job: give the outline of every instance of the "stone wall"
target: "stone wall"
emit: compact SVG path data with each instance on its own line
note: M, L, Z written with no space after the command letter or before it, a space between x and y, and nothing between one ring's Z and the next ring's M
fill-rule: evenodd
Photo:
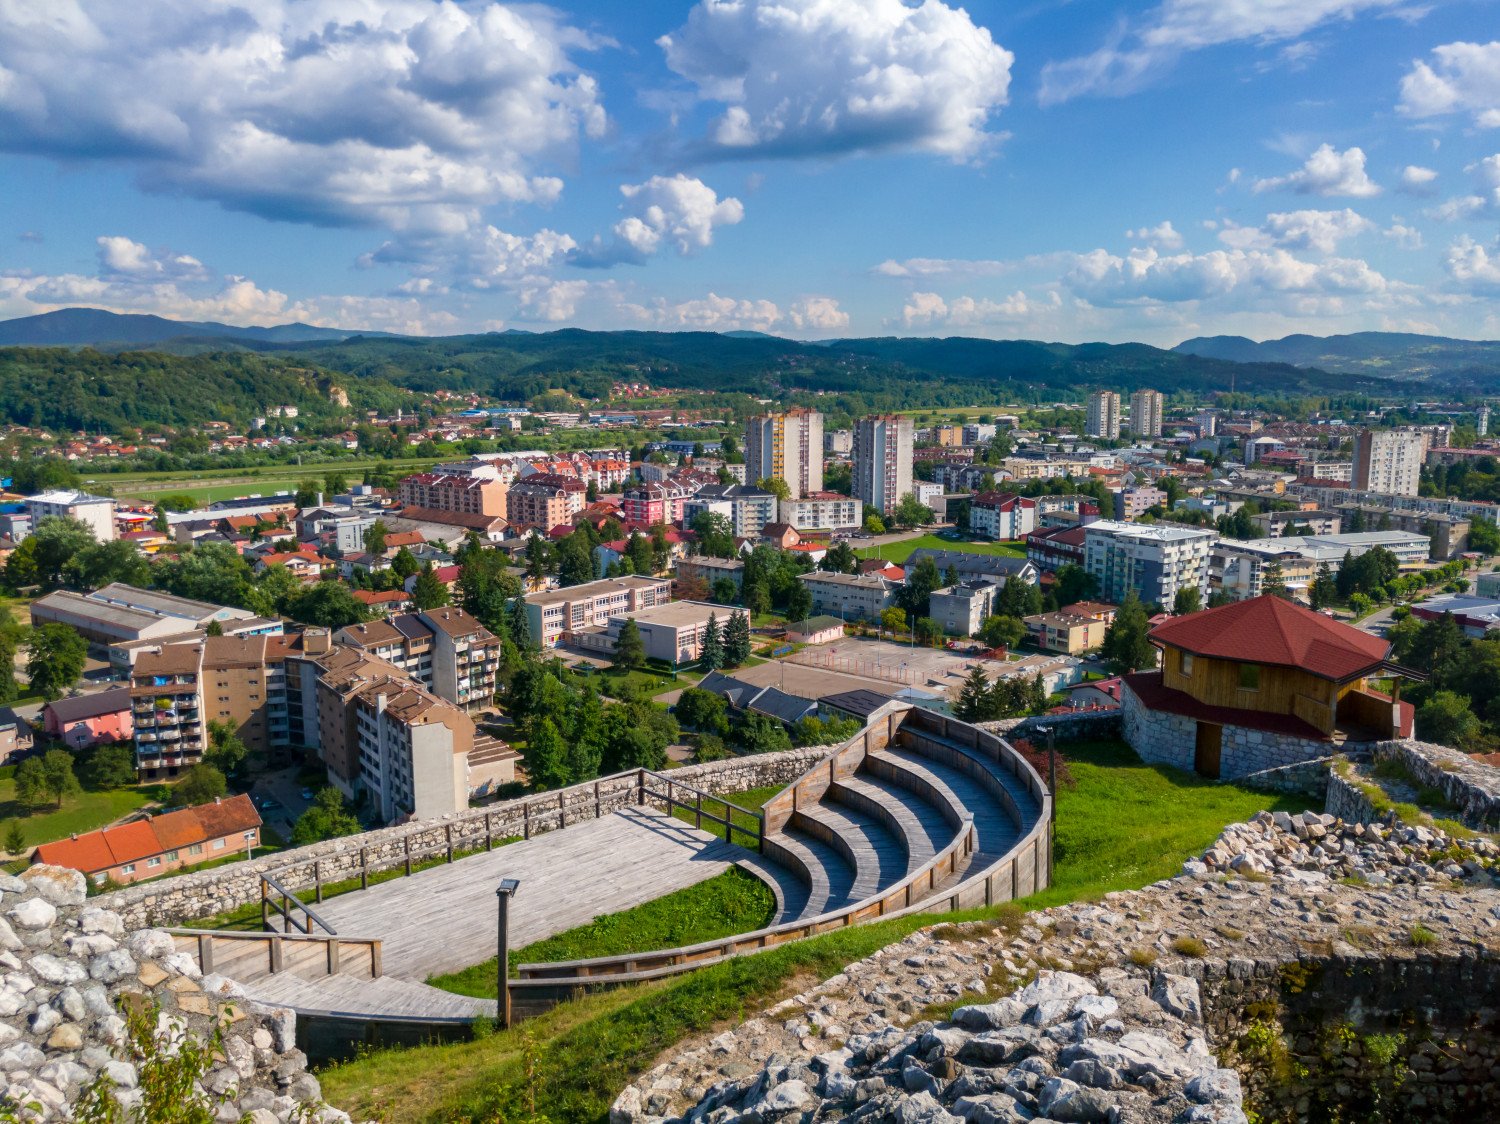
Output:
M1221 727L1220 778L1230 779L1331 756L1335 749L1332 743L1226 724ZM1143 760L1171 765L1189 771L1193 770L1197 724L1195 720L1167 712L1148 709L1128 686L1122 687L1122 727L1125 739Z
M1372 823L1382 818L1370 800L1353 780L1331 770L1327 777L1327 786L1324 812L1350 823Z
M1326 800L1331 766L1338 758L1312 760L1246 774L1235 779L1236 785L1263 792L1291 795L1305 795L1319 801Z
M272 874L288 891L358 877L363 864L370 873L404 866L409 851L415 861L441 854L482 850L491 842L558 829L560 806L568 824L596 817L637 802L636 774L632 773L549 793L538 794L477 809L298 848L263 858L129 887L100 896L98 903L121 914L127 926L181 926L261 900L261 876ZM739 757L677 769L665 774L675 781L718 794L789 784L835 747L810 747L777 753Z
M1057 743L1062 744L1068 741L1113 739L1121 736L1121 713L1118 709L1070 714L1032 716L977 723L980 728L996 733L1007 739L1025 738L1044 745L1044 736L1036 732L1039 727L1052 728Z
M1459 811L1459 818L1471 829L1493 831L1500 830L1500 770L1459 751L1440 745L1407 739L1375 743L1371 750L1376 761L1394 760L1401 763L1417 785L1441 790L1447 802Z

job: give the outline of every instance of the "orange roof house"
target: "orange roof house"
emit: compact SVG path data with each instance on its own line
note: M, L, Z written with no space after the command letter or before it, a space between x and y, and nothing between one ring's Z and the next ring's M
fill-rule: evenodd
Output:
M1233 777L1329 756L1347 744L1409 736L1413 708L1369 686L1370 677L1390 675L1389 642L1288 601L1268 595L1192 614L1167 618L1153 628L1149 638L1162 652L1161 669L1124 676L1121 699L1125 737L1144 759L1193 769L1210 777Z

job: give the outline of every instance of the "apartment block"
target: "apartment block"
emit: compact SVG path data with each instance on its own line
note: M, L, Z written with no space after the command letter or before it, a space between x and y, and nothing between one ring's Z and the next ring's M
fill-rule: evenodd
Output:
M1023 619L1032 642L1042 650L1067 655L1073 655L1100 647L1108 626L1102 619L1058 611L1030 616Z
M852 453L854 444L854 434L852 430L834 430L825 433L824 446L825 453L846 456Z
M462 608L450 606L392 616L388 619L347 626L336 634L336 642L366 651L399 669L444 700L471 712L488 707L493 699L501 645L500 640Z
M1209 576L1209 556L1218 536L1214 531L1163 524L1145 525L1101 520L1085 526L1085 568L1098 579L1102 598L1119 604L1132 589L1143 603L1171 607L1179 590L1195 587L1206 600Z
M537 528L544 531L571 521L572 517L582 510L586 499L587 486L582 480L556 474L535 474L519 481L511 486L506 494L507 510L506 518L513 524Z
M823 490L823 458L824 452L823 415L816 411L800 408L780 413L752 417L746 422L745 455L748 481L754 482L766 478L778 478L787 483L794 498Z
M1429 444L1429 436L1426 431L1414 429L1365 430L1355 436L1352 481L1354 489L1404 496L1416 496L1419 490L1420 472Z
M707 485L682 503L683 523L690 523L700 513L706 511L722 515L728 519L736 536L746 538L758 537L766 524L775 522L778 502L774 494L750 485Z
M526 594L524 598L531 640L543 648L556 647L568 634L587 627L606 625L612 617L671 602L670 580L644 576L626 576L584 583L569 587Z
M1149 485L1140 485L1112 490L1114 519L1121 521L1134 521L1154 507L1166 507L1167 495L1165 491Z
M877 621L882 610L894 606L901 584L878 573L851 575L838 573L813 571L799 575L812 595L814 612L837 616L844 620L862 620Z
M27 497L25 504L33 530L41 519L52 516L75 519L89 527L98 542L112 541L117 537L114 499L75 490L56 490Z
M976 494L970 502L969 528L972 533L996 540L1018 540L1037 528L1038 500L1013 494L989 491Z
M856 425L853 464L853 489L855 498L885 514L893 513L904 495L912 491L912 458L914 435L912 418L901 415L875 415L861 418Z
M778 506L781 521L801 531L858 528L861 524L862 505L857 499L831 492L818 492L796 499L781 501Z
M1121 402L1119 394L1113 391L1101 390L1090 393L1087 400L1086 434L1091 437L1110 440L1118 439L1120 432Z
M398 496L402 506L495 517L507 517L507 484L498 479L471 475L420 473L406 477L400 482Z
M685 483L665 479L659 482L647 482L625 489L622 495L621 515L624 522L646 526L662 523L673 524L682 521L683 504L695 494L695 488Z
M1130 428L1133 435L1143 437L1160 437L1163 429L1164 397L1159 391L1143 389L1133 393L1130 400L1131 404Z
M978 632L987 618L993 614L995 600L1002 586L992 579L974 578L934 591L929 598L929 614L942 628L946 634L968 637Z
M939 446L946 447L959 447L964 445L964 427L960 424L953 424L949 425L940 425L933 428L933 436Z

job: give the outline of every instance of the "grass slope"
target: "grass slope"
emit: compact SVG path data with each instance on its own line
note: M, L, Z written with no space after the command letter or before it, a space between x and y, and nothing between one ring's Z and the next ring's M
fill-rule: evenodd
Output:
M716 876L628 910L597 917L593 921L528 945L511 955L512 975L519 964L556 962L626 954L696 944L762 928L769 924L775 912L775 897L769 887L753 875L733 867ZM428 984L459 994L484 998L495 998L497 959L456 972L430 978Z
M584 997L517 1028L463 1044L377 1051L321 1073L327 1100L357 1116L391 1121L524 1120L534 1111L556 1122L603 1121L617 1092L676 1042L719 1025L739 1022L773 998L796 992L924 925L987 916L994 910L904 918L832 933L712 966L676 979ZM1060 792L1054 888L1021 903L1031 909L1135 887L1175 874L1184 859L1208 846L1224 826L1265 809L1299 810L1305 802L1212 783L1174 769L1143 765L1128 748L1113 742L1068 747L1067 757L1077 786Z
M16 799L15 783L12 775L0 776L0 822L15 820L21 827L28 847L64 839L75 833L84 833L107 825L161 798L164 790L160 785L115 789L98 792L86 790L78 794L64 796L60 810L50 802L35 810L23 806Z
M990 542L946 539L935 534L926 534L919 537L876 547L857 548L856 553L860 558L879 558L898 564L903 564L915 550L924 548L1013 557L1025 557L1025 548L1018 543L1004 542Z

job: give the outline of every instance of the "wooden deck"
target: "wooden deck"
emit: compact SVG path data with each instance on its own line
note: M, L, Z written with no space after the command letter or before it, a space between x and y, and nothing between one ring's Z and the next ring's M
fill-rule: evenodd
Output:
M598 820L578 824L504 847L328 900L316 908L341 935L382 938L385 974L418 982L430 976L459 970L494 957L497 945L496 885L502 877L519 878L521 886L510 906L511 950L588 922L598 916L627 909L717 875L751 852L725 843L655 809L632 806Z

